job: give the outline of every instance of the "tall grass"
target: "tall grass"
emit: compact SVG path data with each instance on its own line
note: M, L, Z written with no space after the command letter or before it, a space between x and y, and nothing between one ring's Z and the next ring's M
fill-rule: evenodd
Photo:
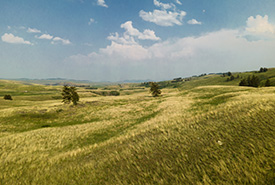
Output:
M225 86L206 86L182 90L172 89L163 89L163 96L156 98L149 96L148 89L115 97L84 97L78 107L61 105L60 100L28 101L18 100L0 109L0 184L273 184L275 179L275 88L256 88ZM14 106L20 103L21 107Z

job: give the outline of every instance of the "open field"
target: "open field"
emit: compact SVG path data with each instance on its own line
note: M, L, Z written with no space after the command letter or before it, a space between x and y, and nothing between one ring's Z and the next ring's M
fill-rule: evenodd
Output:
M237 81L226 83L222 77L205 76L186 83L182 83L179 88L162 88L162 96L155 98L150 95L148 88L126 85L121 88L114 86L93 90L78 88L80 96L80 102L78 106L65 105L61 103L60 91L62 87L57 87L38 85L24 85L20 82L0 81L0 95L11 94L14 100L10 101L0 99L0 184L275 184L275 87L250 88L236 86ZM119 91L121 96L101 96L91 91L112 91Z

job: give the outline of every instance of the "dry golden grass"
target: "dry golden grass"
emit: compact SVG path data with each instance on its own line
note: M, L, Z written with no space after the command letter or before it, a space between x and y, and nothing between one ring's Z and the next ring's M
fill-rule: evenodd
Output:
M275 147L275 88L264 88L256 89L243 87L225 86L205 86L182 91L175 89L164 89L162 97L154 98L148 95L148 89L126 95L114 97L107 96L87 97L82 98L79 106L75 107L62 105L59 100L32 101L24 100L18 100L18 102L10 102L10 107L1 107L0 112L0 184L270 184L274 182L275 176ZM23 107L14 106L19 104Z

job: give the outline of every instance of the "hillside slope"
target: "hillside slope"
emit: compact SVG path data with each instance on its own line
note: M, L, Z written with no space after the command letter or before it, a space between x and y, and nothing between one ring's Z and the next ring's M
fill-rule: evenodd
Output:
M198 86L193 88L180 90L176 89L162 89L163 95L157 98L149 96L148 89L127 95L112 97L83 97L80 104L76 107L62 105L60 101L46 98L42 101L35 95L29 95L28 97L36 96L32 99L26 99L24 94L18 95L17 100L13 102L1 100L5 105L0 107L0 184L143 184L147 183L152 184L273 184L275 179L275 87L255 88L232 86Z

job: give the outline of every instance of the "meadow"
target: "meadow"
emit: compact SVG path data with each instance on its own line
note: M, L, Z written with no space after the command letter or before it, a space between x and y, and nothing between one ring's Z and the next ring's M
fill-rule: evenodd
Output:
M92 90L83 87L79 87L80 102L77 106L65 105L61 102L61 86L51 86L28 84L14 81L0 80L0 97L10 93L14 99L11 101L0 98L0 184L275 184L275 87L263 87L257 88L237 86L239 80L227 82L219 75L208 75L195 78L190 81L177 84L171 83L162 89L161 97L152 97L149 92L149 88L133 84L126 84L122 86L113 85ZM95 91L120 91L120 96L103 96ZM273 77L274 69L265 74L269 75L274 83ZM238 73L244 77L250 73Z

